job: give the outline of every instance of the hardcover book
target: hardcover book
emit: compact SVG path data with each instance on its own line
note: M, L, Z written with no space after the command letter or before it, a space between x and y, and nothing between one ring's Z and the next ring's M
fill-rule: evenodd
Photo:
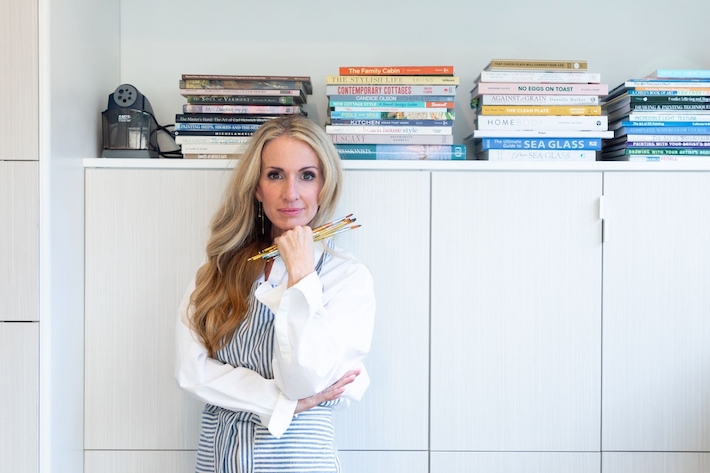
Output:
M583 71L587 70L587 61L573 60L542 60L500 59L492 59L484 69L485 71L502 70L526 70L549 71L561 71L565 70L578 71Z
M398 160L462 160L466 159L466 146L462 145L418 145L414 144L406 145L384 144L335 144L336 149L341 159Z
M394 76L385 75L381 76L326 76L326 85L355 85L359 84L392 85L459 85L459 77L453 76Z
M343 76L357 75L359 76L378 75L454 75L454 66L356 66L354 67L339 67L339 74Z
M209 74L182 74L182 80L192 80L223 81L286 81L301 82L304 84L307 94L312 94L312 87L311 78L308 76L289 76L267 75L231 75Z
M483 70L475 81L476 83L485 82L527 83L600 83L602 76L598 73L574 72L538 72L516 71L487 71Z
M456 85L433 86L429 85L391 85L393 84L379 85L374 84L372 85L326 85L326 96L341 95L429 95L455 96L456 90Z
M328 135L333 143L350 144L354 144L358 143L365 144L428 144L435 145L440 144L445 145L449 145L453 144L453 135L422 135L400 134L391 135L369 134L331 134Z
M570 162L588 162L597 160L598 152L593 150L487 150L476 154L474 158L479 160L500 161L553 161L557 162L561 161Z

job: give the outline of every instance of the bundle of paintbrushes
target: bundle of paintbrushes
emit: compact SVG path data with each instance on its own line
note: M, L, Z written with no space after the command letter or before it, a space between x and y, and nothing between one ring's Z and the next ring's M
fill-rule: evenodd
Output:
M325 224L313 229L313 238L314 242L326 239L341 233L358 228L361 225L352 225L356 219L352 215L354 214L349 214L349 215ZM279 255L279 253L276 245L269 246L271 247L266 248L248 259L250 261L261 259L268 259L273 258Z

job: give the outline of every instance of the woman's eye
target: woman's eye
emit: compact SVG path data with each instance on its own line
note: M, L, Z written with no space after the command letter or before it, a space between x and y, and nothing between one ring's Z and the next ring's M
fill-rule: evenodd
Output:
M274 171L268 173L267 176L268 179L273 179L271 180L279 179L280 177L280 173Z
M305 172L302 177L305 180L312 180L316 178L315 173L311 172Z

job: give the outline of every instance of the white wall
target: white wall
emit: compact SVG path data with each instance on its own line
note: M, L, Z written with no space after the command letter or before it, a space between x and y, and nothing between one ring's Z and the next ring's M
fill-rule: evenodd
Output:
M311 119L323 125L326 111L325 75L337 75L339 66L370 65L454 65L461 82L456 103L455 141L459 142L472 131L472 114L468 104L474 80L491 58L588 59L590 72L601 72L603 82L615 87L626 79L642 77L658 68L710 68L707 46L710 35L707 25L710 3L704 0L673 1L673 10L662 0L635 2L567 0L501 0L484 2L475 0L403 1L362 0L358 1L218 0L199 2L192 0L122 0L121 5L121 82L131 83L149 98L161 124L171 124L185 101L178 93L178 81L182 73L309 75L315 88L307 107Z

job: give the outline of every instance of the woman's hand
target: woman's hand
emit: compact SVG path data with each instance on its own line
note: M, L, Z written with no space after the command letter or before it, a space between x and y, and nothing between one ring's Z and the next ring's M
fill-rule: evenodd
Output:
M325 401L330 401L338 399L343 393L346 386L354 381L356 377L360 374L360 370L350 370L332 385L321 392L310 397L299 400L295 411L296 414L310 409Z
M289 276L288 287L292 286L309 274L315 270L313 234L311 228L307 226L297 226L291 230L285 232L274 240L278 248L279 253L285 264Z

